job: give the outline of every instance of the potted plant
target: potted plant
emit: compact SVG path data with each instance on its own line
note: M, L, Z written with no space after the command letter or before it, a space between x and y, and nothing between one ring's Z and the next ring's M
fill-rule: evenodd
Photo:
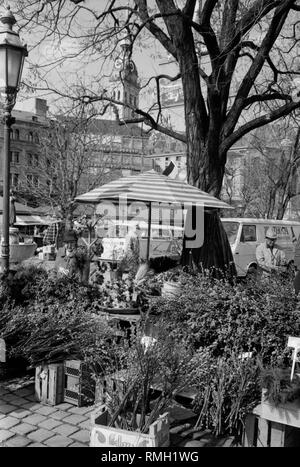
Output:
M141 326L133 337L116 348L114 363L109 374L97 376L97 406L91 417L92 425L90 441L90 446L95 447L107 446L122 447L127 446L152 447L169 445L169 430L168 411L174 400L174 395L178 390L186 385L189 377L192 358L191 352L184 342L174 341L162 328L155 338L145 335Z

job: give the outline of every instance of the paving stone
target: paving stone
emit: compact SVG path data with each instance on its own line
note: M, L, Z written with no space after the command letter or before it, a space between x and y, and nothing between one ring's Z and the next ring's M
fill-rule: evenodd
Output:
M46 420L48 418L40 414L38 414L34 413L30 415L22 420L25 424L26 423L33 425L37 425L42 422Z
M10 438L7 442L7 446L10 447L26 447L29 443L30 445L31 440L23 436L15 435L14 437Z
M64 411L59 410L55 412L50 414L50 417L56 420L61 420L71 415L69 413Z
M41 404L37 402L31 402L27 401L25 405L27 406L26 408L31 411L34 412L35 412L39 409L41 408Z
M15 433L13 433L10 431L1 429L0 432L0 442L6 441L8 439L15 435Z
M91 427L91 423L90 419L88 420L86 420L86 421L79 424L79 427L82 429L88 429L88 431Z
M89 447L88 445L80 443L81 442L76 442L72 444L67 447Z
M91 409L91 407L73 407L67 410L69 411L67 412L80 415L85 415L89 413L95 409Z
M22 406L22 407L27 403L29 402L24 398L15 397L15 399L11 400L11 402L14 406L15 405L19 407Z
M69 416L65 418L64 419L64 423L68 423L72 424L77 425L82 422L86 421L86 417L79 415L74 415L74 414Z
M0 413L7 414L8 414L17 409L17 407L13 405L9 404L1 404L0 402Z
M49 406L41 405L40 403L40 407L35 410L35 412L40 414L48 416L49 415L52 413L54 413L57 409L53 407Z
M27 388L19 389L14 392L19 396L31 396L34 392L34 387L29 387Z
M32 395L26 396L24 397L29 401L35 402L37 401L37 397L33 394Z
M10 392L6 389L2 387L0 387L0 396L2 396L9 393Z
M27 446L28 447L47 447L43 444L39 443L34 442L36 443L32 443Z
M12 427L10 430L20 435L25 435L35 430L36 430L36 426L35 426L25 423L22 422L17 425Z
M6 416L5 414L1 414L0 412L0 420Z
M87 443L89 442L90 438L90 432L87 430L81 430L76 433L72 434L71 437L72 438L80 442Z
M59 404L55 407L59 410L68 410L68 409L73 407L75 406L69 403L61 403L63 404Z
M63 423L56 427L54 430L56 432L63 436L67 436L66 437L78 431L79 431L80 428L78 427L72 426L74 425L65 424L65 421L63 421Z
M34 409L32 409L33 403L28 401L26 401L22 406L23 408L28 410L32 412L34 412Z
M25 447L29 448L44 448L48 447L41 443L30 443L32 444L27 444L29 445Z
M31 413L29 410L18 407L18 408L10 413L10 415L19 419L23 419L28 416L32 414Z
M2 401L11 402L13 400L18 399L19 397L13 393L9 393L7 394L6 394L2 396L1 395L1 399Z
M59 426L60 424L61 426L61 421L56 420L52 419L48 419L38 424L39 427L42 428L49 430L53 430L54 428Z
M53 432L41 428L28 434L28 438L36 442L43 442L53 436Z
M17 419L11 416L6 416L6 417L1 419L0 422L0 429L9 429L14 426L18 424L20 421Z
M66 437L58 435L55 436L45 441L45 444L50 447L65 447L69 446L72 442L72 440Z

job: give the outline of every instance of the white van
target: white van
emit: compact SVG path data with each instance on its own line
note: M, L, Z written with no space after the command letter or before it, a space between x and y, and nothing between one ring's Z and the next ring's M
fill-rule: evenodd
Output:
M174 259L180 259L182 248L183 227L160 225L153 224L151 227L151 235L149 256L152 258L164 256L168 256ZM121 222L111 220L105 232L99 229L96 231L98 236L102 237L103 252L100 259L105 260L119 260L124 256L125 238L130 227L135 226L138 222L134 221ZM147 247L148 223L141 221L138 223L141 231L140 242L140 257L145 259L147 254Z
M246 276L250 268L257 268L256 255L256 247L265 241L265 234L267 229L271 226L276 229L278 237L276 243L285 253L288 264L292 264L294 260L295 250L295 245L300 233L300 222L280 220L275 220L248 218L222 218L222 223L229 239L238 276Z

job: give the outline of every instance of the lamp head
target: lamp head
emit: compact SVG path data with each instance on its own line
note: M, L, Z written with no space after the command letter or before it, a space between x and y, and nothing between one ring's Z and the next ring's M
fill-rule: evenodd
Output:
M7 9L0 18L0 91L2 95L9 96L13 96L17 93L21 79L22 71L25 58L28 54L26 46L21 43L19 35L16 31L13 31L13 25L17 22L9 7Z

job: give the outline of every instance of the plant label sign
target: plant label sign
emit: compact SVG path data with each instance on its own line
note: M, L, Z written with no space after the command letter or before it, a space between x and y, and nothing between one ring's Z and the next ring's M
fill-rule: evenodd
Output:
M1 363L5 363L6 361L6 344L4 339L0 338L0 361Z

